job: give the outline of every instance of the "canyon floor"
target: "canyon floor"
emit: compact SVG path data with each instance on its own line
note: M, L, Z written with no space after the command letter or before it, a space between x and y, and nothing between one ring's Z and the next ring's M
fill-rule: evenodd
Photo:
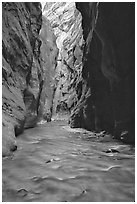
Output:
M18 150L11 156L3 159L3 201L6 202L81 202L133 202L135 194L135 165L135 150L133 146L127 145L113 139L109 135L102 133L97 134L80 129L70 129L66 121L53 121L49 123L40 124L34 128L25 130L23 134L17 137Z

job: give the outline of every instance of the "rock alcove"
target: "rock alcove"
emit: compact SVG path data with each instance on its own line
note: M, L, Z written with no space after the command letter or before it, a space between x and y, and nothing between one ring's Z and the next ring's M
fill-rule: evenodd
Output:
M134 102L135 82L134 48L135 40L134 22L135 16L135 4L115 2L108 3L78 2L55 2L35 3L27 2L23 3L9 2L2 2L2 9L2 98L2 119L3 155L9 155L11 151L16 150L16 136L22 133L25 128L30 128L34 127L40 122L45 120L49 122L53 119L68 119L71 128L79 127L98 132L103 130L110 133L115 137L129 143L134 143L134 129L135 117L134 119L135 106Z

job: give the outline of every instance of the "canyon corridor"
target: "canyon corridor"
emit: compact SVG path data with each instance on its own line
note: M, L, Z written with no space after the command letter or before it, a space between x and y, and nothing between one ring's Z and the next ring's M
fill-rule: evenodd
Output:
M2 2L2 9L2 157L2 198L2 202L127 202L135 202L135 196L135 2L129 2L7 2Z

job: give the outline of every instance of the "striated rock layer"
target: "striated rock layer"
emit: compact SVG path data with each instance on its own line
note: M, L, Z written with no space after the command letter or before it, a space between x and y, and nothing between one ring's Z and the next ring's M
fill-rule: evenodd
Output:
M80 97L80 93L81 92L77 93L77 86L81 86L82 61L83 51L82 49L84 41L83 40L82 21L82 17L79 11L77 10L74 2L50 2L44 3L46 2L42 3L43 11L42 15L48 19L53 29L56 39L57 46L59 50L59 54L57 60L57 64L55 72L54 81L55 81L54 86L53 109L53 116L60 114L62 115L65 114L69 114L71 110L76 104Z
M15 136L16 136L22 132L24 128L28 128L33 127L37 124L37 122L47 115L50 120L49 110L51 105L48 101L51 97L52 93L49 87L50 85L50 79L51 73L47 73L52 69L55 69L56 62L56 57L58 53L56 48L55 37L51 28L47 20L43 20L43 26L42 21L41 3L32 3L28 2L24 3L2 3L2 53L3 57L2 72L2 87L3 89L2 93L3 101L2 99L3 125L3 132L2 130L3 138L3 155L8 155L12 151L16 149L17 147L15 140ZM41 28L41 36L38 35ZM48 108L45 111L45 105Z
M83 81L82 92L82 96L71 114L70 121L71 127L81 127L96 131L105 130L114 134L116 138L122 139L127 142L134 142L134 126L135 122L134 113L135 112L134 95L135 80L134 77L135 72L134 63L134 55L135 33L134 29L135 13L135 7L134 3L100 3L84 2L82 3L76 3L77 9L82 13L82 24L85 43L84 52L82 76L83 76Z

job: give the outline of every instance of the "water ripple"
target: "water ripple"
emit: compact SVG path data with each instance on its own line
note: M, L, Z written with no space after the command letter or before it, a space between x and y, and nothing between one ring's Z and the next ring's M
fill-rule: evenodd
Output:
M123 144L114 140L103 132L97 134L81 129L72 129L63 121L59 122L55 122L41 124L40 126L35 128L26 130L21 136L17 138L18 149L11 157L3 158L3 201L6 202L81 202L133 202L135 194L135 165L134 158L135 160L134 147L132 146Z

